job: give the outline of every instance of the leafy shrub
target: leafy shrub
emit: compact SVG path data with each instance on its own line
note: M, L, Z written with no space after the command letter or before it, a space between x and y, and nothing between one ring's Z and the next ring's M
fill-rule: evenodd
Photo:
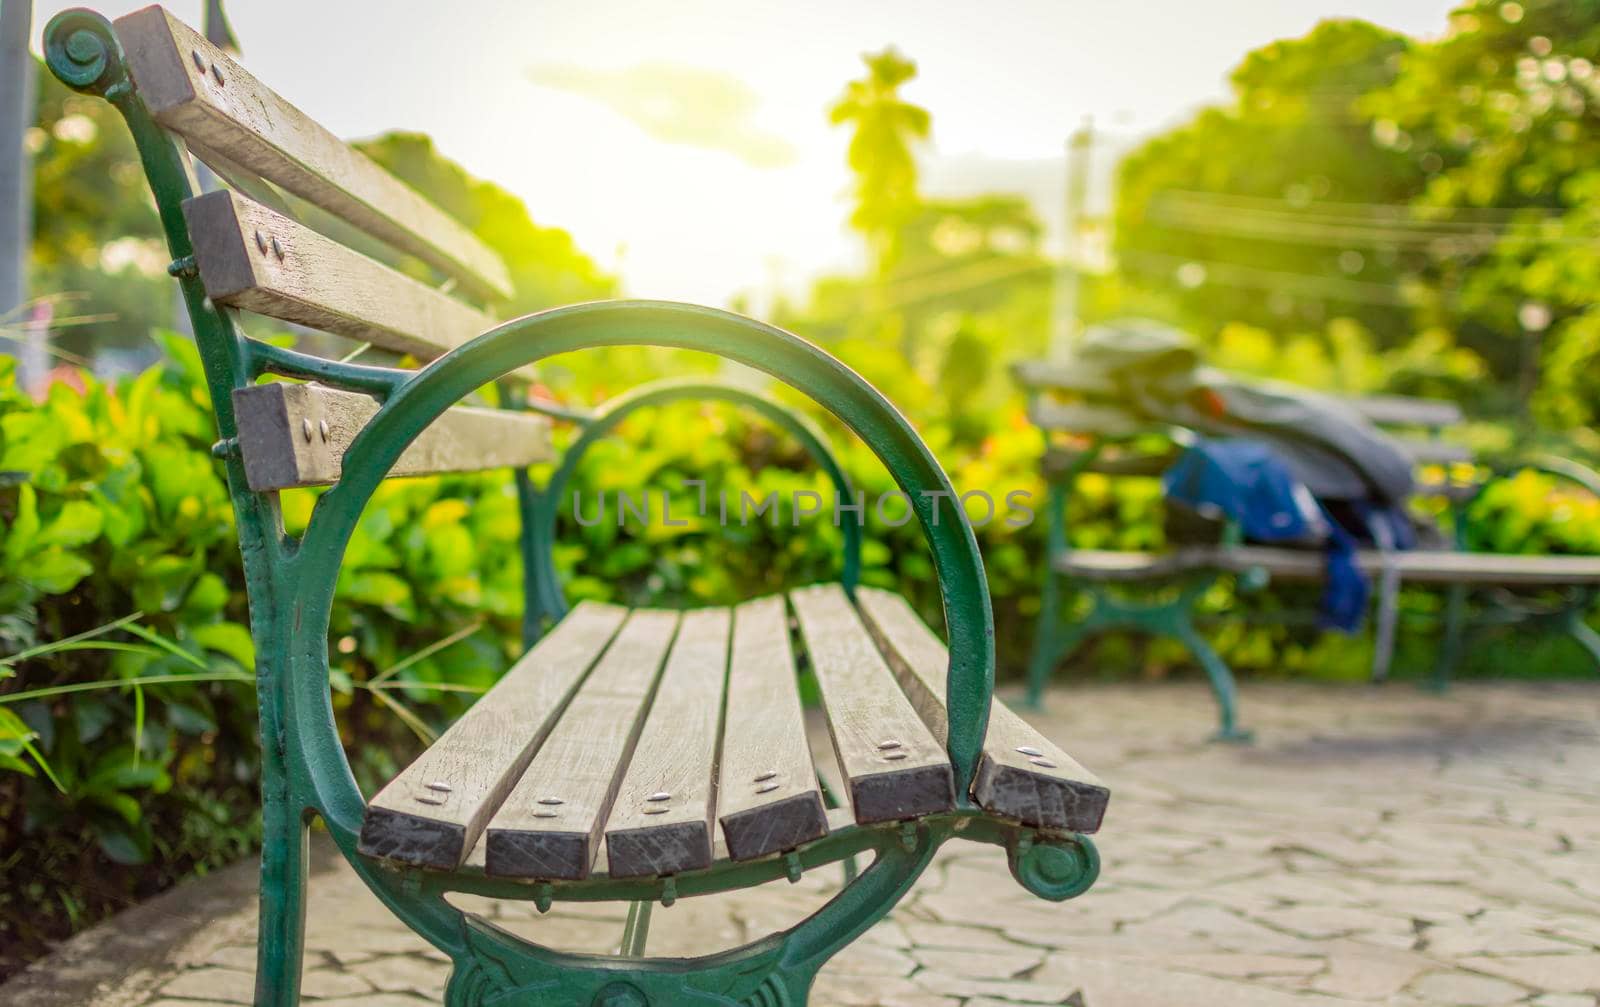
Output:
M38 403L17 391L8 360L0 360L0 809L0 859L21 883L0 888L0 945L25 960L56 938L126 902L236 858L256 842L258 754L248 615L229 499L210 446L215 434L197 354L191 342L169 335L166 363L109 386L84 375L81 389L60 382ZM513 482L504 472L388 482L375 494L352 539L338 582L330 642L334 707L358 780L368 789L394 772L515 658L522 606L518 511ZM573 520L571 496L564 500L554 557L569 596L638 604L725 603L838 574L842 537L826 511L796 524L787 502L804 490L832 501L832 488L795 443L754 418L722 405L687 403L639 414L593 448L568 489L582 497L586 524ZM1038 611L1038 562L1044 548L1044 488L1038 474L1039 436L1013 404L962 417L960 439L940 420L923 429L959 491L986 490L1003 510L978 531L993 592L1002 678L1021 671ZM1477 503L1474 514L1483 546L1511 550L1599 551L1600 503L1530 475L1498 484ZM1229 615L1215 629L1219 648L1237 667L1349 677L1365 669L1365 642L1243 623L1232 614L1286 605L1281 591L1238 597L1220 584L1205 607ZM1074 542L1085 547L1149 549L1163 545L1156 481L1086 476L1068 509ZM864 581L905 591L936 627L940 618L937 586L916 523L876 517L868 504ZM599 354L550 367L551 382L588 402L691 357ZM705 479L709 493L785 500L777 521L699 518L687 479ZM1135 655L1113 639L1085 674L1113 676L1186 664L1180 651L1158 642ZM831 429L842 463L869 502L894 487L865 446ZM653 522L615 521L615 493L652 490ZM309 518L315 491L284 493L285 525L297 532ZM1037 518L1024 528L1004 521L1005 494L1021 490ZM884 371L894 397L933 398L916 377ZM659 521L663 491L686 526ZM1407 592L1406 605L1426 611L1437 599ZM589 523L600 495L608 498L607 521Z

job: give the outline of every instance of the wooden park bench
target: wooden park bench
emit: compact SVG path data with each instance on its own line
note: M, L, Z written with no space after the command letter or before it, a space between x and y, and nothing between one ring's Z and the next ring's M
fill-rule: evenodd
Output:
M818 968L895 905L943 842L957 836L1004 847L1013 875L1032 893L1057 901L1087 890L1099 870L1093 844L1108 791L1057 746L993 700L994 627L981 557L944 472L910 425L858 375L799 337L721 310L654 302L589 303L498 323L492 306L511 292L505 264L463 227L300 112L184 24L154 6L110 23L87 10L62 13L45 29L48 66L70 87L109 99L125 117L143 161L205 368L248 581L261 718L264 833L256 1004L297 1003L303 950L308 822L318 817L361 878L396 915L454 961L448 1004L788 1005L804 1002ZM813 397L872 448L913 503L940 579L947 645L895 593L856 587L861 531L846 524L842 582L689 613L586 603L568 612L550 555L561 491L585 449L634 411L682 398L712 397L754 409L798 438L850 499L848 482L812 424L745 390L705 383L650 385L584 414L535 401L525 381L531 365L561 352L622 344L703 350L765 371ZM527 590L522 659L450 729L369 802L357 788L337 732L329 694L328 629L340 564L361 513L384 478L498 468L517 472ZM681 961L644 958L650 905L788 879L868 853L874 860L814 914L791 929L719 954ZM618 954L585 956L536 947L450 904L454 892L551 903L623 900L631 906ZM423 360L421 369L334 360L249 337L237 322L242 311L267 316ZM795 675L805 666L819 684L832 752L809 749ZM278 508L280 490L325 485L302 536L286 535ZM583 428L542 487L528 468L550 458L553 420ZM228 185L198 193L191 154ZM817 772L835 762L843 798L835 803ZM459 404L494 385L493 407Z
M1029 394L1029 417L1047 435L1043 468L1049 486L1047 554L1043 573L1041 611L1030 661L1027 703L1036 708L1053 668L1091 635L1123 629L1168 637L1183 643L1206 672L1219 708L1219 740L1248 740L1237 722L1235 683L1230 669L1195 627L1196 604L1220 576L1235 575L1243 587L1257 590L1272 581L1316 583L1325 579L1326 563L1321 552L1241 543L1235 529L1226 529L1217 544L1180 546L1162 552L1073 548L1065 510L1077 477L1088 472L1114 477L1159 477L1194 436L1190 431L1153 422L1100 395L1064 361L1038 361L1019 364L1014 373ZM1600 496L1600 475L1567 460L1546 459L1462 481L1451 474L1464 466L1478 473L1470 451L1443 436L1464 421L1459 408L1451 402L1395 396L1345 398L1344 402L1398 441L1420 467L1440 470L1442 478L1418 479L1417 495L1443 499L1453 514L1455 547L1392 551L1361 549L1355 560L1376 586L1377 610L1372 678L1387 677L1396 635L1398 589L1402 584L1431 586L1447 591L1441 645L1430 683L1440 689L1448 682L1470 630L1533 622L1570 636L1600 664L1600 636L1584 622L1600 586L1600 556L1491 554L1469 550L1470 507L1491 481L1528 468L1549 473ZM1064 608L1073 591L1088 596L1087 616L1068 622ZM1468 605L1476 603L1484 610L1473 617Z

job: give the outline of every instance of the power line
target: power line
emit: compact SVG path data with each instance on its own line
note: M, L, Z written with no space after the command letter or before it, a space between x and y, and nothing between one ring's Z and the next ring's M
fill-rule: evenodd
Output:
M1152 221L1169 229L1194 233L1254 238L1277 242L1313 244L1336 247L1405 248L1428 251L1438 255L1480 253L1499 245L1526 246L1586 245L1595 243L1600 238L1587 236L1524 234L1505 229L1481 228L1471 231L1448 231L1408 230L1358 225L1346 226L1250 217L1247 210L1220 214L1155 209L1149 216Z
M1477 216L1499 219L1537 215L1560 217L1566 213L1565 209L1544 207L1439 207L1413 204L1312 200L1302 201L1279 198L1179 189L1157 190L1153 198L1169 197L1203 203L1213 203L1280 212L1288 212L1319 216L1389 216L1399 218L1395 223L1407 223L1432 214L1465 217ZM1431 221L1429 226L1437 226L1447 221Z
M1323 276L1290 271L1272 270L1214 260L1202 260L1137 249L1119 252L1119 260L1130 264L1148 274L1170 275L1175 269L1190 265L1200 266L1205 271L1201 283L1250 289L1296 292L1354 302L1396 307L1410 306L1414 301L1395 285ZM1434 288L1435 292L1450 301L1457 299L1457 293Z

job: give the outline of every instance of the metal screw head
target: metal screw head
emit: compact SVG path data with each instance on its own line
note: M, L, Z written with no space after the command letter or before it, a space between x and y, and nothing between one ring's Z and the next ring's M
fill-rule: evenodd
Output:
M1056 763L1043 758L1034 758L1029 760L1033 765L1049 769L1056 768Z
M899 740L884 740L879 742L877 747L881 750L889 750L901 748L902 744Z
M779 789L779 784L775 782L769 782L759 785L756 789L756 793L761 794L768 793Z
M268 250L267 242L260 230L255 230L254 235L257 246L261 254L265 255Z
M271 247L277 259L281 262L285 258L285 254L281 245L277 237L273 236L271 239Z
M557 817L558 812L546 810L539 810L534 813L534 818L547 819Z
M326 418L319 420L319 430L322 441L326 442L329 438L330 428Z
M754 778L754 782L761 783L775 778L778 774L774 771L767 771L758 775Z
M646 800L650 802L664 802L671 800L671 794L666 792L656 792L648 796Z
M207 68L204 59L198 51L192 51L191 54L193 62L197 69L203 74Z
M418 794L414 799L419 803L435 806L444 804L443 798L438 797L426 794Z
M1032 757L1040 757L1043 753L1035 747L1025 745L1019 746L1014 750L1021 754Z
M218 65L213 63L211 67L211 73L216 82L220 86L225 85L225 81Z
M553 806L560 805L564 803L563 799L556 797L545 797L538 799L538 803L542 805Z
M666 813L669 809L659 805L654 806L649 806L643 809L643 813L647 815L656 815Z
M449 784L438 781L426 783L427 789L437 792L444 793L450 793L453 789Z
M307 442L311 441L313 437L313 426L310 418L303 418L302 423L302 429L304 437Z
M898 761L906 758L908 753L901 751L889 751L884 754L884 759L891 761Z

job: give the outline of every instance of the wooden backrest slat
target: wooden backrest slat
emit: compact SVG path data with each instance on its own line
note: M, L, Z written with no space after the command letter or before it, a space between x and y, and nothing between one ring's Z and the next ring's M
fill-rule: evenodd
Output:
M311 384L273 383L237 389L233 394L241 454L249 487L257 492L332 484L341 477L343 456L358 433L377 412L380 404L369 395ZM389 473L391 478L528 466L552 458L549 421L542 416L502 409L455 407L446 411L409 445Z
M164 127L185 138L200 157L210 150L432 265L489 300L511 296L512 288L508 270L496 254L446 213L272 91L206 39L156 5L118 19L114 25L137 90L153 117Z
M1456 403L1444 400L1387 395L1353 397L1345 400L1372 423L1387 426L1418 426L1438 429L1463 423L1464 415Z
M366 341L383 348L430 360L496 326L492 317L354 251L235 192L220 190L184 201L184 209L206 295L218 303Z

